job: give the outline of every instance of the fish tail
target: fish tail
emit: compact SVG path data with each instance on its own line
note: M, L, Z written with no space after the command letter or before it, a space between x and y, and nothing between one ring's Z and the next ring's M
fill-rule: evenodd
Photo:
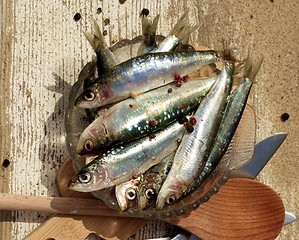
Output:
M254 82L254 80L260 68L263 61L263 57L259 58L254 64L249 50L248 52L247 57L247 58L242 61L238 62L236 65L235 84L239 84L242 80L242 79L246 78Z
M236 63L241 62L240 60L236 58L235 53L236 55L236 49L230 46L229 47L228 41L227 41L224 39L222 39L222 43L223 45L222 49L217 51L218 55L219 58L223 60L234 62Z
M171 30L169 34L170 36L173 35L175 36L182 41L184 39L189 37L189 35L199 26L190 24L188 22L187 13L188 15L188 10L189 9L185 10L183 14L179 19L175 25Z
M93 26L93 32L84 32L84 34L86 38L93 48L96 51L99 47L101 45L105 48L107 48L108 47L103 35L99 27L99 26L94 18L92 18Z
M235 64L235 68L234 79L233 85L239 85L244 77L244 73L245 61L240 61Z
M252 61L250 53L248 51L248 55L247 58L245 62L244 71L244 77L246 77L252 81L253 82L261 66L263 61L263 57L260 57L254 64Z
M143 34L148 33L156 33L158 23L160 16L160 14L159 14L153 19L152 23L151 21L149 21L148 17L144 16L142 18L142 30Z

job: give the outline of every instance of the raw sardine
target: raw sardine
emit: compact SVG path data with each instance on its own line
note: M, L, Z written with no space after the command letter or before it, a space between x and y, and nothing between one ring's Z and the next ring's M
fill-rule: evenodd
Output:
M140 180L140 176L139 178L135 178L128 181L120 184L115 187L115 195L119 206L122 211L126 211L133 203L136 198L137 194L137 190Z
M197 122L192 133L186 133L183 138L181 143L176 153L174 161L171 170L162 186L157 199L156 207L158 210L164 207L165 203L170 204L176 201L198 177L204 166L207 160L219 127L223 112L227 102L227 97L231 90L233 80L234 68L234 63L226 62L216 82L202 101L194 116Z
M187 82L178 87L173 83L148 92L140 95L137 99L129 98L114 105L107 110L101 111L98 117L84 130L79 139L76 151L80 154L87 154L93 151L99 150L112 144L132 141L133 140L152 133L157 130L165 128L168 124L176 120L180 117L187 114L192 110L196 110L201 100L209 90L215 81L216 77L204 79L192 80Z
M162 86L174 81L174 76L179 75L184 76L194 71L202 66L220 60L216 51L210 50L208 51L178 52L155 53L151 53L130 59L116 66L109 71L99 77L95 83L84 91L76 100L76 106L84 108L92 108L114 103L129 97L135 97L139 94Z
M152 139L148 137L143 138L111 150L111 151L102 155L95 159L80 170L69 183L69 188L76 191L85 192L90 192L117 185L138 176L141 173L143 173L151 167L159 163L164 157L168 155L176 149L180 140L185 132L184 126L178 123L174 123L156 134L156 137Z
M199 177L195 182L191 189L186 192L192 191L192 189L197 188L201 183L216 167L222 158L226 151L237 128L242 115L245 108L252 84L252 80L245 76L239 85L229 97L228 103L224 112L217 135L212 149L208 159L202 172Z

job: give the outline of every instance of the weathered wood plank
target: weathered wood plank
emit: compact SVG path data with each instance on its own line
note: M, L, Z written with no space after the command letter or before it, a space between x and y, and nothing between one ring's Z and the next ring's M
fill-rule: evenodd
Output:
M9 102L11 93L10 90L10 80L12 72L11 70L12 54L12 47L13 49L12 39L14 35L15 25L14 27L13 1L10 1L1 3L1 33L0 76L1 80L0 85L0 142L1 149L0 154L0 161L1 165L0 174L0 192L10 192L10 183L11 171L13 171L13 164L11 164L12 160L10 153L11 145L11 128L9 116ZM11 222L13 218L13 215L11 211L0 211L0 239L9 239L11 235Z
M6 168L0 167L0 191L20 194L57 195L54 180L58 167L67 154L64 144L63 115L67 102L70 84L74 83L81 68L91 57L92 49L82 35L82 31L91 30L90 16L95 16L101 24L105 18L110 18L110 25L103 26L103 30L108 30L107 40L111 43L124 38L132 38L141 33L141 25L139 15L142 8L149 8L151 17L161 13L158 33L166 34L187 6L189 10L189 22L201 24L198 30L190 38L194 44L205 45L215 48L220 48L222 38L227 39L237 47L241 56L246 56L248 47L252 47L253 56L263 55L265 60L253 90L258 127L257 134L258 140L278 131L289 131L289 137L260 176L260 180L277 190L285 201L286 209L298 215L298 175L296 171L299 167L298 142L297 137L299 133L298 126L299 99L298 90L298 19L299 5L296 0L280 1L253 1L249 2L237 0L220 1L176 0L155 1L145 0L127 0L123 5L117 0L89 1L47 1L25 0L21 1L1 1L0 112L0 164L7 158L12 163ZM1 212L0 239L21 239L48 216L43 214L20 212L16 213ZM295 223L283 229L280 239L297 239L299 223ZM168 234L166 225L161 226L159 222L154 222L144 230L153 238L158 227ZM285 112L289 113L290 119L282 123L279 116ZM72 18L77 11L83 18L76 23ZM99 6L103 9L103 14L95 14ZM143 235L139 232L134 239L141 239Z

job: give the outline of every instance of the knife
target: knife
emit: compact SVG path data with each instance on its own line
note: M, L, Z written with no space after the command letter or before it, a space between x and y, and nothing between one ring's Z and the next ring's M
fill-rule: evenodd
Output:
M284 141L287 136L287 133L276 133L262 140L255 145L254 149L254 153L252 159L246 164L240 168L236 170L233 171L231 177L239 177L254 179L262 170L280 146Z

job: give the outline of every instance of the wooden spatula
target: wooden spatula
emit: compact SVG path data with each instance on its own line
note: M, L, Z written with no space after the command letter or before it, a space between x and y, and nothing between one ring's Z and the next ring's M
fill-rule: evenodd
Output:
M187 215L162 220L179 226L204 239L274 239L280 232L283 224L284 216L284 209L282 201L275 191L260 182L246 179L231 179L207 203L201 205L199 208ZM109 209L100 200L92 199L56 198L38 197L12 196L6 194L0 198L0 209L19 210L31 210L51 212L55 213L60 212L59 216L55 216L49 219L29 235L26 239L83 239L90 233L94 233L109 239L126 239L146 223L146 220L137 218L127 218L123 213ZM86 216L93 215L110 216L104 217ZM78 216L71 216L67 214L82 214Z

